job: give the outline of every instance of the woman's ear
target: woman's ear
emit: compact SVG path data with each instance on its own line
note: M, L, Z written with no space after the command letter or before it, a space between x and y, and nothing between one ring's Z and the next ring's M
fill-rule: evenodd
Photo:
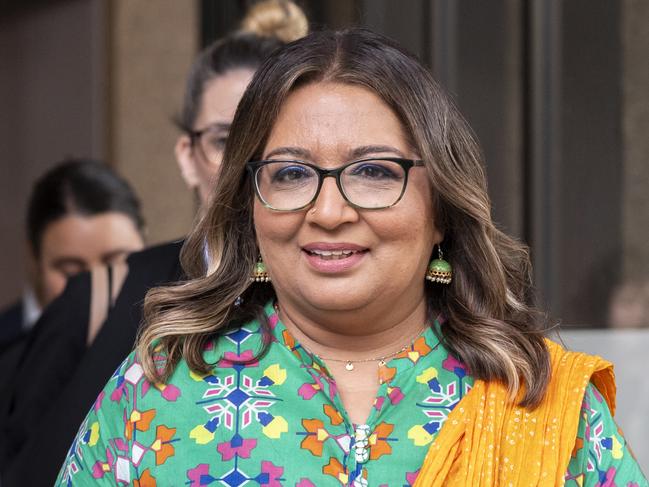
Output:
M181 175L187 186L191 189L199 188L199 179L196 170L196 162L193 156L193 149L191 140L189 136L183 133L177 140L174 149L176 160L181 173Z

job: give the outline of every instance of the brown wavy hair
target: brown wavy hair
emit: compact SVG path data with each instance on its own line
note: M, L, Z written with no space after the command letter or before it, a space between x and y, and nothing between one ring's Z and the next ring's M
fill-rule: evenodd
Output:
M451 285L426 284L429 309L443 312L447 318L440 337L449 351L463 361L476 379L506 383L513 399L521 390L521 405L535 407L542 399L550 376L549 355L544 342L544 322L528 302L532 291L528 248L498 230L492 222L481 149L466 121L421 63L388 38L364 29L318 32L289 44L274 54L258 70L238 106L225 152L223 167L210 207L187 241L181 259L190 281L150 291L145 302L145 324L136 346L149 380L166 381L182 357L193 371L206 373L213 365L204 361L202 350L207 341L246 320L263 317L262 307L273 296L272 285L251 283L249 278L258 254L252 215L253 192L245 163L260 157L282 104L291 91L304 84L325 81L359 85L377 94L399 117L426 166L432 185L436 225L445 233L444 250L455 271ZM168 359L157 369L153 359L161 351ZM235 306L238 296L243 298L242 304Z

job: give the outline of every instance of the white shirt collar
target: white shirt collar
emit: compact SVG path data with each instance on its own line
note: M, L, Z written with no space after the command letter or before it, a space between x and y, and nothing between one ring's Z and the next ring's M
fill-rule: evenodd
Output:
M42 314L42 310L37 300L34 290L29 286L25 286L23 294L22 306L23 308L23 321L22 326L23 330L30 330Z

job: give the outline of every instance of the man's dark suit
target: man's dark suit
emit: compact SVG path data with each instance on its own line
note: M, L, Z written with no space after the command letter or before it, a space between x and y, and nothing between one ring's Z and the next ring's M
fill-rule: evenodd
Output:
M23 308L22 301L18 301L8 307L0 313L0 347L11 342L20 336L23 332Z

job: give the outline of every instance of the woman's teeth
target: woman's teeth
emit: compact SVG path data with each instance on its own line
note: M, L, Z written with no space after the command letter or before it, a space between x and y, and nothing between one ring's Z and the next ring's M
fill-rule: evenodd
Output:
M324 260L338 260L346 258L355 253L355 251L349 250L312 250L307 252L311 253L310 254L318 256Z

